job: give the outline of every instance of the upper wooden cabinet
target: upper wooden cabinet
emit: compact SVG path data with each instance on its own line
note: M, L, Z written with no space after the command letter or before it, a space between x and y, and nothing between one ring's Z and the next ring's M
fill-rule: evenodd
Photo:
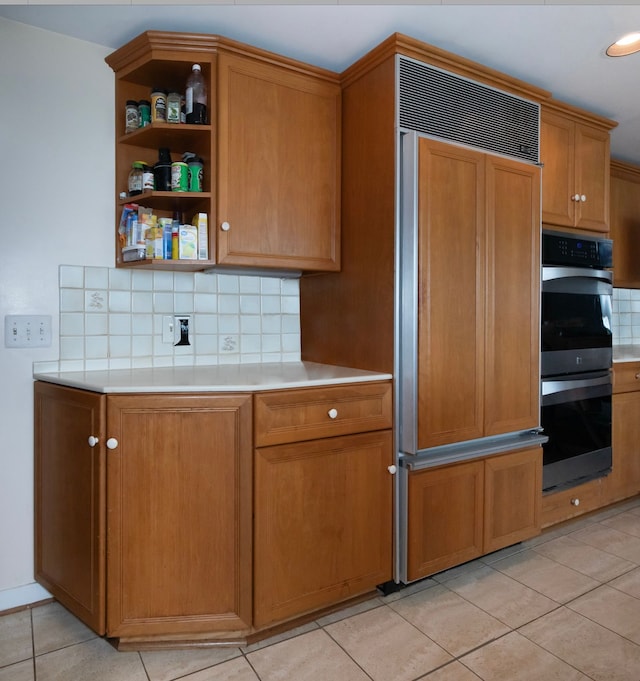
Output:
M613 242L614 282L616 287L627 288L640 288L640 167L613 159L611 159L611 204L610 208L611 224L611 236Z
M617 123L557 102L548 101L542 104L541 114L540 155L543 166L542 199L542 222L551 225L598 232L609 232L609 167L610 131Z
M124 204L131 202L150 208L160 217L172 217L175 210L190 224L195 213L207 213L209 260L145 260L142 264L156 268L202 270L216 265L311 271L336 271L340 266L340 165L341 97L337 74L217 36L147 31L105 59L115 73L116 169L116 219L119 223ZM158 87L183 94L192 63L200 63L207 84L209 122L205 125L156 123L125 134L125 107L127 100L150 99L151 89ZM120 197L126 191L132 162L142 160L153 167L161 147L170 148L172 161L181 161L183 152L190 151L203 158L203 192L147 191L137 197ZM116 265L123 266L121 239L116 230Z

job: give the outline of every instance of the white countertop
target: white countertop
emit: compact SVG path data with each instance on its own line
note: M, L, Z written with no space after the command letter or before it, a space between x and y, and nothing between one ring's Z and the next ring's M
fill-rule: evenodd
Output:
M205 366L179 366L93 371L34 373L34 379L101 393L113 393L214 392L242 392L365 382L391 379L391 374L373 372L310 362L285 362L279 363L236 364Z
M613 345L613 362L640 361L640 344L630 344L628 345Z

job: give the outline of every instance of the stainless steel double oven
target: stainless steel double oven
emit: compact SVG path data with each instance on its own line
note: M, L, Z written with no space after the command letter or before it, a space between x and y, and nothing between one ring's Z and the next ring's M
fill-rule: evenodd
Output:
M608 474L612 464L611 433L612 357L612 244L610 240L585 237L544 230L542 238L541 380L541 425L549 439L543 446L543 490L547 492L568 488Z

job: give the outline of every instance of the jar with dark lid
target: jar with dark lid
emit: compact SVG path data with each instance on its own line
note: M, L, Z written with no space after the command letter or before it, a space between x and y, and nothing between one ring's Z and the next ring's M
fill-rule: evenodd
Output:
M127 100L125 111L125 133L130 133L136 131L139 126L139 113L138 102L134 100Z
M139 118L139 127L145 127L151 123L151 104L149 100L141 100L138 102Z

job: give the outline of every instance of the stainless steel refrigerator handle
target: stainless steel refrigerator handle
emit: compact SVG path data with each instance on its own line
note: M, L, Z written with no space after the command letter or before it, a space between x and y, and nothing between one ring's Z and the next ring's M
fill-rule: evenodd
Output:
M593 270L588 268L572 267L550 266L543 266L542 271L542 281L548 281L567 278L575 279L577 277L595 279L601 280L610 284L613 280L613 276L611 272L606 270Z

